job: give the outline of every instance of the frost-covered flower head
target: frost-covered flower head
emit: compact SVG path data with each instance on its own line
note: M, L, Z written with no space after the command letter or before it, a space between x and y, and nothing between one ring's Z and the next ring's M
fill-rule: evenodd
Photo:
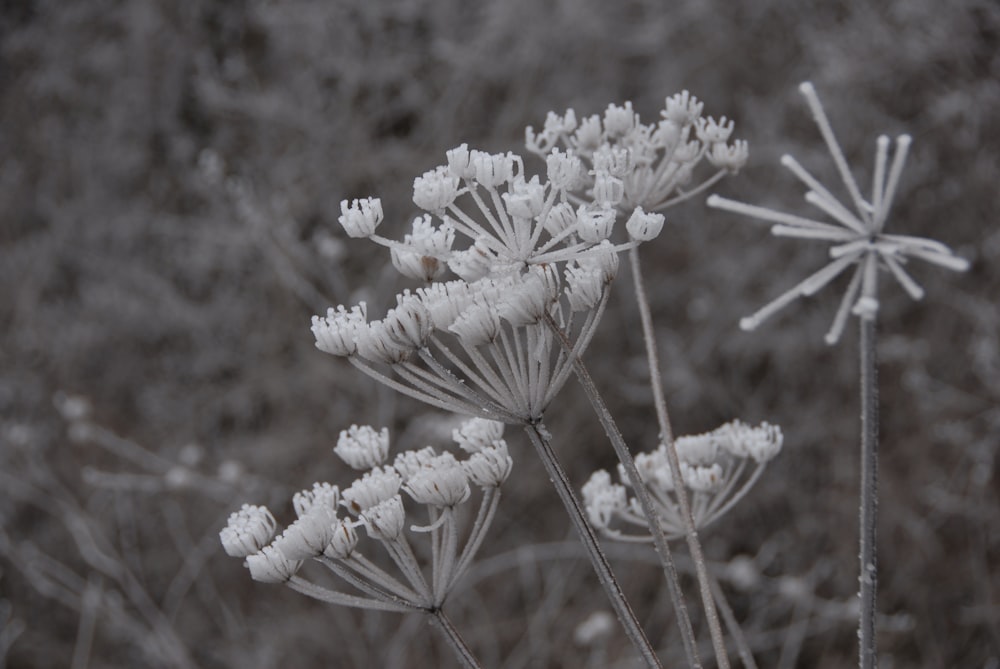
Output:
M692 512L696 527L704 527L723 515L745 495L760 476L766 464L780 451L783 441L779 427L766 423L753 427L739 421L732 421L709 433L678 437L674 443L678 457L683 484L690 492ZM582 489L585 507L594 526L609 537L626 540L649 541L648 524L637 499L629 496L628 485L614 482L607 471L597 470ZM669 462L667 445L662 443L655 451L637 454L635 463L641 479L650 493L658 516L668 537L684 535L685 527L676 495L676 485ZM619 479L627 481L623 468L619 466Z
M531 127L526 128L526 148L550 161L554 155L570 156L583 162L587 167L580 184L569 191L585 191L600 205L614 207L629 214L638 206L650 212L664 209L710 187L726 174L739 172L748 158L747 142L740 140L729 141L735 125L724 117L718 120L702 116L703 105L686 91L666 98L659 123L643 124L629 102L622 106L610 105L602 116L595 114L579 122L572 108L563 116L550 112L540 133ZM696 186L690 187L696 167L704 160L719 170ZM648 235L656 226L639 227L635 227ZM646 241L642 236L632 235L633 240Z
M827 220L819 220L740 202L713 195L708 200L709 205L772 223L771 234L829 243L831 262L750 316L741 320L740 327L750 331L797 298L814 294L849 269L853 269L852 276L830 329L825 338L831 346L839 340L850 312L864 319L875 319L879 308L877 283L879 271L887 271L914 300L922 299L924 291L904 268L912 257L956 271L966 271L969 263L939 242L919 237L886 233L885 229L911 142L909 134L896 137L891 164L889 158L890 139L883 134L877 141L871 200L864 198L852 174L813 86L806 81L800 87L847 191L853 210L843 203L790 155L783 156L781 162L807 187L806 200L823 214Z
M503 424L475 419L463 423L455 432L465 458L429 447L398 453L392 466L384 466L389 445L388 430L355 425L342 432L336 451L354 469L370 468L341 491L338 486L320 482L292 496L296 519L275 538L276 521L265 507L246 505L233 514L219 536L227 553L244 558L254 580L271 583L284 583L301 592L335 604L394 611L429 610L440 606L449 592L471 564L491 524L500 498L499 488L511 471L512 462L502 437ZM366 597L327 589L298 575L310 560L321 563ZM375 545L387 551L401 576L389 574L364 555ZM416 555L433 554L429 579ZM458 507L469 503L478 498L479 508L474 514L456 512ZM410 547L413 540L427 541L427 549L416 552ZM407 520L414 517L431 519L428 525L408 525ZM469 516L476 518L470 529L460 528ZM412 505L422 507L413 515Z

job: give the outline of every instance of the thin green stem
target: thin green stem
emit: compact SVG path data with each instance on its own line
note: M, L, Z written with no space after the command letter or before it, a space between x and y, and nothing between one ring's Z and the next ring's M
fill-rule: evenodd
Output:
M617 580L568 478L551 447L551 436L543 424L539 422L524 425L524 429L536 450L587 552L588 556L617 616L630 640L642 658L646 667L661 668L660 663L653 648L641 627Z
M659 361L648 298L642 277L638 249L633 247L629 253L637 304L640 314L656 414L674 481L683 482L664 394ZM702 548L695 525L687 492L685 485L676 485L675 490L686 532L685 536L695 567L702 602L711 635L713 647L719 669L729 669L730 665L721 626L712 591Z
M429 614L454 652L465 669L481 669L482 666L451 621L440 607L427 612Z
M877 582L877 557L876 540L877 534L878 428L877 337L875 318L860 318L861 431L861 482L859 512L860 544L860 580L859 651L859 666L863 669L875 669L877 665L876 634L875 626Z

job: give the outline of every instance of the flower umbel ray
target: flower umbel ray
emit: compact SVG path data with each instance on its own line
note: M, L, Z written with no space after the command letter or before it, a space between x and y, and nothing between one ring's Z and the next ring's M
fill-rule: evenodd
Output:
M807 81L798 87L806 100L849 195L853 208L846 206L789 154L780 160L807 188L805 199L822 213L827 220L818 220L712 195L706 203L711 206L772 223L772 235L829 242L830 260L828 264L739 323L742 329L750 331L800 296L811 296L852 267L853 274L825 341L832 345L839 340L850 311L864 319L875 319L879 305L877 287L879 269L887 270L914 300L922 299L924 291L904 268L910 258L916 258L956 271L965 271L970 264L939 242L921 237L884 233L911 142L910 135L897 136L890 163L890 138L884 135L877 138L871 200L865 200L852 174L813 85Z

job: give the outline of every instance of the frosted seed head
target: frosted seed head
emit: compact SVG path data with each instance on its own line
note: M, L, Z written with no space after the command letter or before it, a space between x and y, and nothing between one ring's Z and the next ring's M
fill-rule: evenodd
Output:
M512 182L507 193L502 194L502 198L505 203L507 211L512 217L523 219L533 219L542 212L545 202L545 187L540 184L537 176L526 182L522 176L518 176Z
M379 431L368 425L359 426L353 425L347 430L341 431L336 445L333 450L342 460L355 470L367 470L383 464L388 454L389 444L389 430L384 427Z
M474 178L475 170L473 166L469 149L467 144L463 143L458 147L452 149L446 152L449 174L455 178L466 179Z
M611 283L616 277L619 266L619 260L617 252L611 242L605 240L590 249L576 259L578 264L583 269L591 269L599 271L605 283Z
M316 507L329 509L335 512L340 500L340 492L338 487L325 482L316 482L311 489L303 490L293 495L293 506L297 516L301 518Z
M367 198L350 201L344 199L341 203L341 216L337 219L348 235L353 238L363 238L370 237L384 218L381 201L377 198Z
M593 153L593 169L590 175L599 175L603 173L619 178L623 178L631 172L633 165L629 150L623 147L604 144Z
M701 114L704 105L694 96L689 94L687 90L681 92L665 99L665 109L661 112L661 116L665 119L679 126L684 126L692 124Z
M615 222L616 212L613 208L594 205L581 205L577 210L577 234L584 242L595 244L607 239L611 234Z
M610 173L601 171L596 173L593 191L593 197L595 202L603 208L611 208L616 206L624 199L625 191L624 182L621 178L611 175Z
M610 475L607 471L600 470L594 472L581 490L586 511L592 524L599 529L608 529L613 519L614 515L623 511L627 508L627 495L624 486L612 483Z
M425 215L414 218L410 234L404 235L404 243L420 254L438 257L443 257L449 254L455 239L455 229L452 221L449 217L444 218L441 225L435 228L431 216Z
M503 297L498 306L501 316L513 325L518 327L537 323L544 318L554 301L558 296L558 283L554 296L552 289L553 283L548 271L544 270L539 271L534 268L530 271L524 274L521 280L511 283L508 291Z
M332 525L332 537L330 542L322 552L327 558L342 560L349 558L353 552L358 540L358 536L355 527L355 523L343 519L339 519Z
M631 102L627 102L622 106L610 104L605 112L604 119L604 129L607 136L612 138L624 136L638 125L638 116L633 110Z
M666 492L674 489L674 482L669 462L664 448L661 447L654 451L636 454L635 465L641 479L648 486ZM631 485L623 468L619 463L618 468L619 477L627 484Z
M735 140L730 146L723 143L717 143L713 145L706 155L708 162L719 169L724 169L732 174L736 174L747 162L749 155L748 143L744 140Z
M453 430L452 438L461 449L469 453L474 453L492 446L494 442L502 439L505 426L502 422L481 418L473 418L463 422L460 427Z
M641 207L637 207L633 212L626 224L626 228L631 239L641 242L646 242L656 238L662 230L665 218L662 214L654 213L645 213Z
M405 525L405 512L400 495L397 494L369 508L360 514L360 519L371 538L382 541L393 541L401 535Z
M370 361L390 365L395 365L407 360L414 348L400 346L387 330L386 325L383 321L372 321L365 328L358 331L356 339L357 353L360 357Z
M227 526L220 531L220 539L226 553L233 557L246 557L261 550L273 538L277 525L273 516L267 508L263 506L244 504L241 509L231 514L228 519Z
M275 546L265 546L255 554L247 556L245 563L249 570L253 580L266 583L284 583L291 579L297 572L301 566L301 562L290 560Z
M734 130L734 122L723 117L717 121L713 118L699 118L696 123L696 135L704 144L709 144L726 143Z
M571 312L586 311L594 308L601 300L606 283L602 272L595 268L585 268L578 265L569 265L565 271L568 288L566 294Z
M496 488L501 486L507 479L512 469L512 461L505 440L497 439L489 446L475 452L466 460L460 464L471 482L482 488Z
M691 465L685 462L681 462L681 472L685 485L692 490L696 492L703 492L708 493L718 491L724 483L723 470L720 464L716 463L707 466Z
M356 339L360 331L366 329L367 323L366 303L362 302L347 311L343 305L329 309L325 317L313 316L312 321L312 331L316 340L316 345L321 351L340 356L351 356L357 351Z
M452 173L449 167L442 166L427 172L421 176L414 179L413 188L413 202L419 207L424 210L437 213L442 211L455 202L459 188L459 178Z
M272 545L280 550L288 560L293 561L303 560L321 555L332 539L334 524L337 520L335 510L316 505L286 528L282 534L274 540Z
M462 312L448 328L466 346L475 347L493 342L500 334L501 326L500 315L496 306L489 303L481 298L477 298Z
M749 457L759 463L764 463L774 458L780 451L783 445L783 434L779 426L764 422L755 428L738 420L735 420L720 427L714 433L722 447L736 457L743 458Z
M406 291L397 298L397 306L389 311L383 321L385 332L395 345L404 349L415 350L424 346L433 329L433 324L429 313L418 297Z
M446 264L434 256L424 255L417 252L404 250L394 246L390 251L390 257L394 268L407 278L424 282L430 282L440 277L444 272Z
M684 436L676 438L674 444L679 460L694 465L702 465L709 464L717 460L719 453L719 440L713 433L708 434Z
M403 488L417 503L440 507L453 507L466 501L470 494L467 475L459 463L449 454L441 454L408 478Z
M576 190L583 185L585 172L582 161L571 151L564 152L556 149L546 156L547 178L550 185L557 190Z
M593 115L580 122L579 126L574 134L572 143L577 153L583 156L591 156L601 145L603 141L603 131L600 116Z
M394 468L388 467L376 467L365 473L362 478L354 481L351 486L344 490L341 495L342 499L341 504L350 512L356 515L390 498L398 493L402 480L400 476Z
M573 207L568 202L563 202L552 207L542 223L543 227L550 235L554 237L558 235L568 228L576 224L576 213Z
M474 178L479 184L488 188L494 188L511 181L518 175L523 173L523 168L519 168L521 161L520 157L508 152L507 154L491 154L481 151L473 150L470 154L470 165L474 172Z
M449 268L457 275L467 282L473 282L485 277L490 273L497 259L495 253L491 250L487 240L480 237L468 249L452 253L448 261Z
M405 451L397 455L392 466L402 478L403 482L407 480L421 469L430 465L438 455L434 448L429 445L421 449Z

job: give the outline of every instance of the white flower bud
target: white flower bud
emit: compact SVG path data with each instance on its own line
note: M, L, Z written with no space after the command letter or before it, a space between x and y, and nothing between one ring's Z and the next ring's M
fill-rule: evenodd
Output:
M314 506L285 529L281 535L275 539L272 545L280 550L286 558L292 561L308 559L322 554L333 538L334 523L338 521L335 510L319 506Z
M627 496L624 486L612 483L609 472L602 470L594 472L581 490L586 511L592 524L599 529L607 529L616 513L623 511L627 508Z
M641 242L646 242L656 238L662 230L664 223L664 215L657 213L645 213L641 207L637 207L633 212L626 224L626 228L631 239Z
M388 454L389 444L389 430L384 427L379 431L368 425L358 426L352 424L349 429L340 432L337 444L333 450L342 460L355 470L367 470L383 464Z
M293 494L293 504L297 517L302 517L316 507L325 508L335 512L340 500L340 492L338 487L325 482L315 482L311 490L304 490Z
M674 490L674 482L667 454L663 448L659 448L655 451L636 454L634 461L641 479L649 486L665 492ZM623 467L619 464L618 471L621 479L630 484Z
M521 280L511 284L499 305L500 315L514 326L523 326L537 323L543 319L559 295L559 286L558 275L554 266L534 266L522 276Z
M328 310L326 317L312 316L312 331L316 340L316 345L321 351L340 356L349 356L354 354L357 350L356 340L360 332L366 329L367 314L365 302L361 302L348 312L342 305Z
M606 284L603 273L599 269L581 267L577 265L569 265L565 271L568 288L566 294L571 311L587 311L594 308L600 302Z
M505 203L507 212L513 217L523 219L532 219L542 212L545 202L545 187L540 184L537 176L526 182L522 176L517 176L511 184L508 192L503 194L502 198Z
M611 235L615 221L616 213L614 209L609 207L598 207L582 205L577 209L577 233L583 241L594 244L606 239Z
M392 467L397 471L404 481L407 480L422 468L430 466L430 464L437 456L435 449L429 445L421 449L417 450L404 451L396 456Z
M744 458L749 457L759 463L764 463L774 458L781 450L783 443L783 435L779 426L764 422L756 427L752 427L740 421L736 420L726 424L716 430L713 435L717 437L722 446L736 457Z
M523 167L515 171L515 165L520 165L521 159L512 153L502 154L490 154L486 152L474 150L470 155L470 163L475 172L475 180L480 184L488 188L493 188L513 180L515 176L523 172Z
M554 237L558 235L568 228L575 225L577 218L576 213L572 206L567 202L562 202L552 207L542 223L544 228L550 235Z
M707 144L725 143L728 140L734 129L734 122L729 119L728 123L726 117L723 117L718 121L712 118L698 118L696 125L696 136L703 142Z
M265 546L257 553L246 557L246 564L253 580L266 583L284 583L291 579L297 572L301 566L301 562L289 560L280 550L273 546Z
M701 114L704 105L698 101L696 97L691 95L685 90L666 99L665 104L665 109L661 112L661 116L679 126L684 126L693 123Z
M559 190L575 190L583 184L584 178L584 171L583 164L579 157L570 151L566 152L556 149L546 156L547 178L552 188Z
M406 291L397 298L397 307L390 309L383 321L386 333L398 347L410 350L415 350L423 347L433 328L430 314L417 296Z
M448 328L450 332L454 333L465 346L475 347L492 342L500 335L501 327L500 314L497 307L479 298L474 300Z
M409 477L403 488L416 502L437 507L453 507L466 501L470 494L467 474L451 454L442 454Z
M581 255L575 260L582 269L599 271L605 283L611 283L616 276L619 266L618 254L611 242L604 240Z
M442 330L446 330L471 303L475 294L466 281L450 281L443 283L435 283L427 287L418 288L417 293L430 315L434 328Z
M341 203L342 213L338 220L348 235L353 238L363 238L371 236L383 219L383 212L380 198L367 198L365 199L356 199L350 202L344 199Z
M435 229L430 215L424 215L415 218L412 224L412 232L404 236L404 243L420 254L438 257L443 257L449 254L455 239L455 228L450 218L445 217L441 225Z
M679 460L694 465L703 465L712 463L718 458L719 440L713 432L708 434L683 436L676 438L674 444Z
M581 122L575 134L573 143L575 148L578 153L584 156L590 156L601 145L603 133L600 116L592 115Z
M356 340L358 355L364 359L389 365L399 364L409 358L414 348L400 346L387 330L386 325L383 321L372 321L363 329L359 330Z
M227 526L220 531L220 539L226 553L233 557L246 557L261 550L273 538L277 525L273 516L266 507L244 504L239 511L233 512L229 517Z
M497 257L490 249L488 241L483 238L478 238L474 244L466 250L453 253L448 262L448 266L453 272L466 281L471 282L485 277L491 271Z
M690 465L685 462L681 462L681 472L685 485L696 492L714 492L720 489L724 482L722 467L717 463L706 466Z
M393 246L390 250L390 257L393 265L403 276L418 281L429 282L440 277L444 272L446 265L436 257L422 254L414 251L406 251Z
M415 177L413 185L413 202L422 209L433 212L441 212L455 201L459 188L459 179L450 171L450 167L443 166L424 173L421 177Z
M453 430L452 438L461 449L471 454L492 446L494 442L502 439L505 426L502 422L481 418L473 418L463 422L460 427Z
M625 192L623 179L602 171L596 174L593 190L593 197L596 203L603 208L612 208L623 200Z
M358 536L355 528L355 524L344 519L340 519L332 526L333 532L330 543L326 547L322 553L327 557L333 559L343 560L350 557L358 541Z
M496 488L504 483L512 470L512 462L505 440L497 439L489 446L474 452L468 459L461 463L464 471L473 484L483 488Z
M399 537L405 526L405 513L401 497L397 494L365 510L360 516L360 520L364 525L370 537L382 541L393 541Z
M620 107L611 103L605 112L604 119L604 125L605 133L610 137L620 137L626 134L634 128L638 122L638 116L633 110L631 102L627 102Z
M350 487L341 492L342 505L352 513L357 514L390 498L398 493L402 480L396 470L390 467L376 467L364 474L361 479L355 480Z
M738 172L747 162L749 155L748 143L744 140L735 140L730 146L723 143L717 143L712 146L706 157L709 163L718 168L725 169L734 174Z
M475 174L475 170L472 164L468 144L463 144L446 152L449 173L454 177L464 179L469 179L473 178Z
M591 174L598 175L605 173L615 177L622 178L626 176L632 169L632 163L629 152L626 148L615 146L604 145L594 152L593 157L593 170Z

